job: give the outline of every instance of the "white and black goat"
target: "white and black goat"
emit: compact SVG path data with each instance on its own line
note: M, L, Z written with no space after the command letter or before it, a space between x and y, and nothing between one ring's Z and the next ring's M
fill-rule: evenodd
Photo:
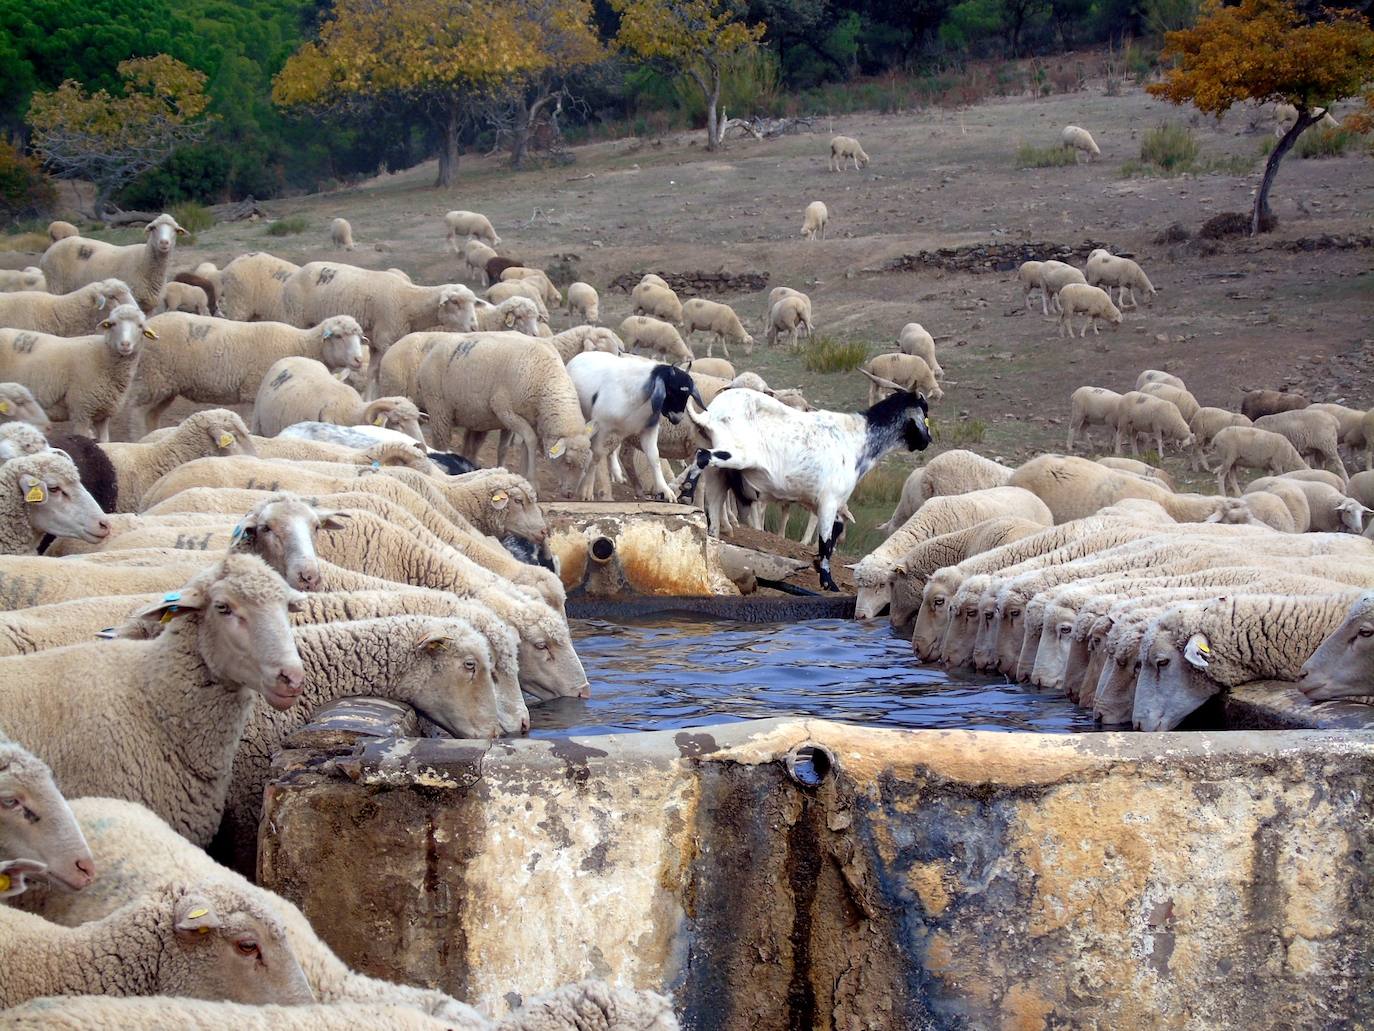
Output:
M830 571L830 560L842 525L836 518L862 476L887 453L903 446L909 451L923 450L931 443L926 421L928 406L925 397L865 372L877 385L895 392L862 412L799 411L754 390L723 390L702 414L687 410L704 445L686 475L683 499L692 500L700 474L709 467L722 470L743 510L761 496L801 504L816 514L819 522L819 576L825 590L838 590ZM706 512L714 534L721 526L724 492L714 491Z

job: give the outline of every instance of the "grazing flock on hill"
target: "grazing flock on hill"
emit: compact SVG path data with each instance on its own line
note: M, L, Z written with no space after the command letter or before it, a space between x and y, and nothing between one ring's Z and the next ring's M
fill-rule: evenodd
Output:
M825 588L854 487L886 454L929 447L929 407L945 398L934 335L913 321L863 367L869 406L859 413L828 412L734 364L757 345L738 312L646 273L630 293L631 313L610 329L591 283L567 285L509 255L484 214L453 210L443 217L444 243L468 281L418 285L404 272L321 260L299 265L262 252L176 272L179 224L166 213L147 223L144 243L112 246L55 221L40 265L0 278L0 786L0 923L7 948L0 997L19 1027L347 1027L665 1031L678 1027L668 998L590 980L554 988L498 1023L440 992L380 982L347 969L292 905L202 851L218 833L236 870L251 872L269 760L287 736L330 699L366 693L407 703L452 736L485 739L529 730L529 702L588 694L539 498L609 499L614 488L703 506L713 535L762 525L768 504L806 509ZM1167 730L1224 688L1259 679L1295 679L1313 700L1361 695L1372 668L1374 545L1361 534L1374 502L1374 471L1347 476L1344 456L1374 458L1374 413L1258 390L1235 412L1200 405L1177 376L1150 369L1125 393L1088 385L1072 393L1068 452L1110 429L1114 456L1043 455L1013 469L965 450L944 451L910 474L878 548L854 566L858 615L910 628L919 658L997 671L1067 695L1108 722ZM1016 280L1072 336L1152 299L1156 289L1132 259L1094 250L1082 271L1059 261L1026 262ZM797 289L771 289L762 318L764 346L797 346L817 328L812 300ZM1216 473L1220 495L1177 493L1163 470L1139 460L1140 442ZM870 163L858 140L836 136L829 148L833 172ZM806 246L823 242L831 212L818 200L803 211ZM339 217L328 230L334 250L356 248L352 225ZM1063 143L1092 157L1098 148L1086 131L1069 126ZM479 467L479 451L494 432L497 467ZM193 413L164 426L170 407L190 402ZM1240 492L1238 469L1265 473Z

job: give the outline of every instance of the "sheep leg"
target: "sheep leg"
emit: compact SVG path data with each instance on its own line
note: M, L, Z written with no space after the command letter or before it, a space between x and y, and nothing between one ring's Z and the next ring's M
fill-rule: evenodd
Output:
M1162 428L1157 427L1156 432L1157 453L1162 461L1164 454L1164 444L1162 432Z
M592 501L597 471L602 462L606 457L604 446L606 438L598 427L593 433L591 441L592 460L582 472L574 490L574 495L579 501L586 502ZM531 483L537 482L531 479Z
M513 411L508 410L504 414L499 411L495 413L511 431L520 437L526 448L525 477L531 484L537 483L536 458L540 452L537 436L532 426Z
M723 355L726 360L730 359L730 355L727 341L724 335L720 333L716 333L715 336L722 348ZM708 343L708 357L710 353L710 346Z
M1131 455L1138 458L1139 455L1137 442L1138 434L1133 426L1129 434L1130 439Z
M1091 325L1095 336L1100 336L1100 332L1099 330L1096 316L1090 316L1084 327L1083 336L1086 336L1087 327L1090 323Z
M1118 425L1116 429L1114 443L1114 454L1119 456L1123 454L1122 445L1122 431L1120 426Z

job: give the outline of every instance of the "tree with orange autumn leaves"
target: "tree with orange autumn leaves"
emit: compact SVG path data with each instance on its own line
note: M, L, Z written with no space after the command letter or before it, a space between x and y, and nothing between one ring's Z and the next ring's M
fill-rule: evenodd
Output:
M1270 153L1252 210L1252 235L1271 219L1268 197L1280 163L1302 133L1321 119L1324 106L1363 93L1374 78L1374 33L1364 18L1354 11L1325 11L1317 20L1305 20L1293 3L1282 0L1244 0L1233 6L1224 6L1217 0L1209 0L1194 27L1166 34L1164 57L1176 61L1162 82L1148 86L1148 92L1177 104L1190 103L1206 114L1220 115L1238 102L1287 103L1297 110L1297 118Z

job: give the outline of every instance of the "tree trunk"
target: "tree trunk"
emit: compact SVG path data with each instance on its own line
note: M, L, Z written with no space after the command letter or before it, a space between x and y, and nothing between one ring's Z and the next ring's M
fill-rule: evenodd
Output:
M530 112L522 96L518 103L512 134L511 155L510 164L512 169L518 170L522 169L527 152L532 120Z
M712 69L712 83L711 88L707 95L707 117L708 151L716 151L720 146L718 108L721 90L721 72L717 69Z
M1298 111L1298 116L1293 125L1272 150L1266 164L1261 184L1256 196L1252 213L1251 236L1260 234L1262 225L1273 217L1268 202L1268 197L1282 159L1295 143L1300 134L1318 121L1318 117L1311 114L1307 108Z
M459 102L455 99L449 102L446 114L439 154L438 176L435 183L436 187L450 187L456 182L459 163Z

